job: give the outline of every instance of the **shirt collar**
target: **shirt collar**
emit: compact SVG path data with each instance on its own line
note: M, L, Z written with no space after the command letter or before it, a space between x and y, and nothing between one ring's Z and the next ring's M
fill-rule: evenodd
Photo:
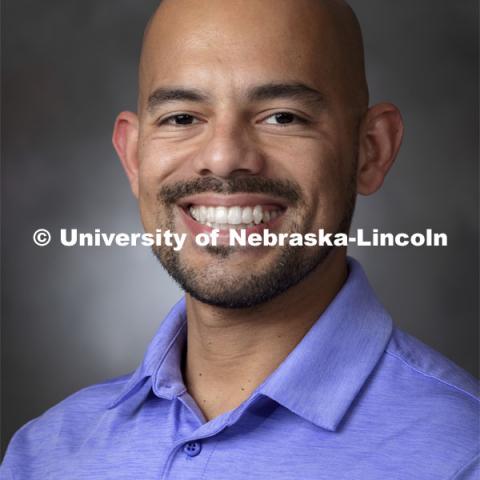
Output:
M302 340L280 365L254 393L269 397L294 413L327 430L335 430L383 354L392 332L392 320L378 301L359 263L348 257L349 274L346 282L334 299ZM148 348L142 363L133 374L118 397L110 404L109 409L117 406L135 393L149 378L153 392L159 397L171 399L185 391L181 370L182 349L186 339L186 322L185 301L184 297L170 311Z
M358 393L382 356L391 336L393 326L391 318L378 301L359 263L352 258L348 258L349 274L347 281L321 316L297 346L286 358L279 367L258 390L300 416L325 429L333 431L337 428Z
M162 398L171 399L185 391L181 370L182 349L186 339L186 311L185 298L175 304L165 318L149 346L141 364L131 376L119 395L109 404L108 408L114 408L129 398L144 384L146 379L151 379L151 388L156 395Z

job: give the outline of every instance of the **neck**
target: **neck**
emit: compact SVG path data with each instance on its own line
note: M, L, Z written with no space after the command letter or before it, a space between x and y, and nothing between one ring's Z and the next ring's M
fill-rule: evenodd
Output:
M208 305L198 301L187 295L187 317L188 321L187 348L184 369L184 378L188 391L208 420L237 407L273 372L301 340L335 296L345 281L347 274L347 268L344 250L337 249L332 251L322 264L297 285L270 301L258 306L246 309L224 309Z

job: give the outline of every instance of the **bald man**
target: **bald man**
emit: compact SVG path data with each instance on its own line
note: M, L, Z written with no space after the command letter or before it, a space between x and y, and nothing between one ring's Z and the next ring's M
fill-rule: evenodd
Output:
M369 107L360 29L354 15L345 2L313 0L164 0L147 26L141 58L138 112L121 112L115 123L113 141L138 203L146 232L170 229L188 238L180 252L166 246L154 247L155 256L185 291L185 298L173 307L148 349L141 365L133 374L81 390L21 429L13 438L1 470L2 479L90 480L95 479L286 479L435 480L478 478L478 401L476 380L439 354L397 329L375 296L360 265L346 255L346 247L238 247L227 242L231 228L250 236L268 230L275 233L348 232L357 194L370 195L379 189L400 148L403 128L399 110L388 102ZM219 231L219 244L201 247L194 240L196 234Z

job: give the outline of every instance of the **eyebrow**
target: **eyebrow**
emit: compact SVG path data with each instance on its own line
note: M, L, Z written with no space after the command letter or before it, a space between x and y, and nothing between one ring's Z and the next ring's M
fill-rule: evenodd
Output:
M148 97L147 104L147 110L152 113L157 107L165 103L176 101L181 101L204 102L210 98L200 91L195 89L175 88L158 88Z
M298 99L307 102L316 103L323 107L326 102L325 96L317 90L302 83L270 83L253 87L248 91L247 95L248 101L262 101L278 99ZM165 103L177 101L206 102L210 100L210 96L197 89L183 88L165 88L159 87L148 97L147 104L147 109L151 114L158 107Z
M280 98L287 99L298 99L303 101L317 103L321 106L324 106L326 102L325 96L317 90L302 83L270 83L252 88L248 94L249 101L259 101L272 100Z

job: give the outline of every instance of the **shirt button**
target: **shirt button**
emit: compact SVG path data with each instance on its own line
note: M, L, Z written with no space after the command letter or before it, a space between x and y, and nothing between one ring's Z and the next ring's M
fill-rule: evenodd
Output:
M184 445L184 451L188 456L193 457L197 456L200 453L201 449L201 443L199 442L189 442Z

